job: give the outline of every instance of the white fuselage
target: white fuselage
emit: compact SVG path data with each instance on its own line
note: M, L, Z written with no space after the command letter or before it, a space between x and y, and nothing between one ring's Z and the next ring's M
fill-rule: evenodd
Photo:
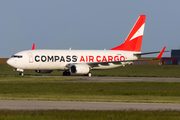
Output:
M126 64L130 64L135 60L136 60L141 57L141 46L143 35L145 23L146 16L144 15L140 15L137 21L134 26L125 40L122 44L110 49L111 50L34 50L35 46L33 43L32 50L30 50L19 52L13 55L7 62L10 66L14 67L16 71L20 71L20 75L24 76L23 75L23 71L26 70L34 70L38 73L49 73L53 71L54 70L64 70L63 75L78 74L83 74L87 75L91 78L91 69L106 69L113 68L126 65ZM139 51L137 52L134 51Z
M68 69L67 66L69 64L73 64L86 63L84 64L93 63L100 63L90 69L105 69L112 68L124 65L125 64L130 64L127 62L121 62L114 64L110 62L113 61L119 61L130 60L134 60L138 59L136 55L135 57L133 54L138 52L125 51L107 50L28 50L26 51L19 52L15 54L14 53L14 57L12 57L6 62L10 65L15 68L26 70L64 70ZM104 62L109 63L107 64L101 64Z

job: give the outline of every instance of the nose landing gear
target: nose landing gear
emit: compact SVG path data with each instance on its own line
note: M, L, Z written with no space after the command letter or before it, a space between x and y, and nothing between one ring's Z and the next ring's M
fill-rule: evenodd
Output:
M24 76L23 70L24 71L23 69L15 68L14 71L19 71L20 72L19 75Z
M20 76L24 76L24 73L22 72L19 73Z

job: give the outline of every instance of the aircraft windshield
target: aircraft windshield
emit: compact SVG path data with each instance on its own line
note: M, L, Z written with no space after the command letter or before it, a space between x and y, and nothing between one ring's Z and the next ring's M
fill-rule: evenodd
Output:
M20 55L13 55L10 57L17 58L22 58L24 56Z

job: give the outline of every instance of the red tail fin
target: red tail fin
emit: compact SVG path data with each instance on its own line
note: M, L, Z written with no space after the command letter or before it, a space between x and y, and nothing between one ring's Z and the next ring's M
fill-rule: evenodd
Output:
M126 39L124 43L114 48L110 49L111 50L118 50L133 51L139 51L137 52L141 51L141 46L143 35L145 23L146 16L144 15L140 15L140 16L134 26Z

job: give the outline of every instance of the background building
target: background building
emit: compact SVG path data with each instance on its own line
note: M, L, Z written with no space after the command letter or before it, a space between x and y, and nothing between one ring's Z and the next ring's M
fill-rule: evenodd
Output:
M139 61L132 63L135 65L180 65L180 49L176 49L178 50L171 50L171 57L162 57L162 58L158 60L146 61ZM150 58L140 58L143 59L152 59Z
M162 58L157 60L143 61L137 61L133 62L133 65L162 65ZM144 58L139 58L142 59L154 59L154 57L142 57Z
M180 49L176 50L171 50L171 57L173 58L177 58L177 64L180 65Z
M162 65L177 65L178 58L176 57L163 57L162 60Z
M8 59L9 58L0 58L0 64L5 64Z

